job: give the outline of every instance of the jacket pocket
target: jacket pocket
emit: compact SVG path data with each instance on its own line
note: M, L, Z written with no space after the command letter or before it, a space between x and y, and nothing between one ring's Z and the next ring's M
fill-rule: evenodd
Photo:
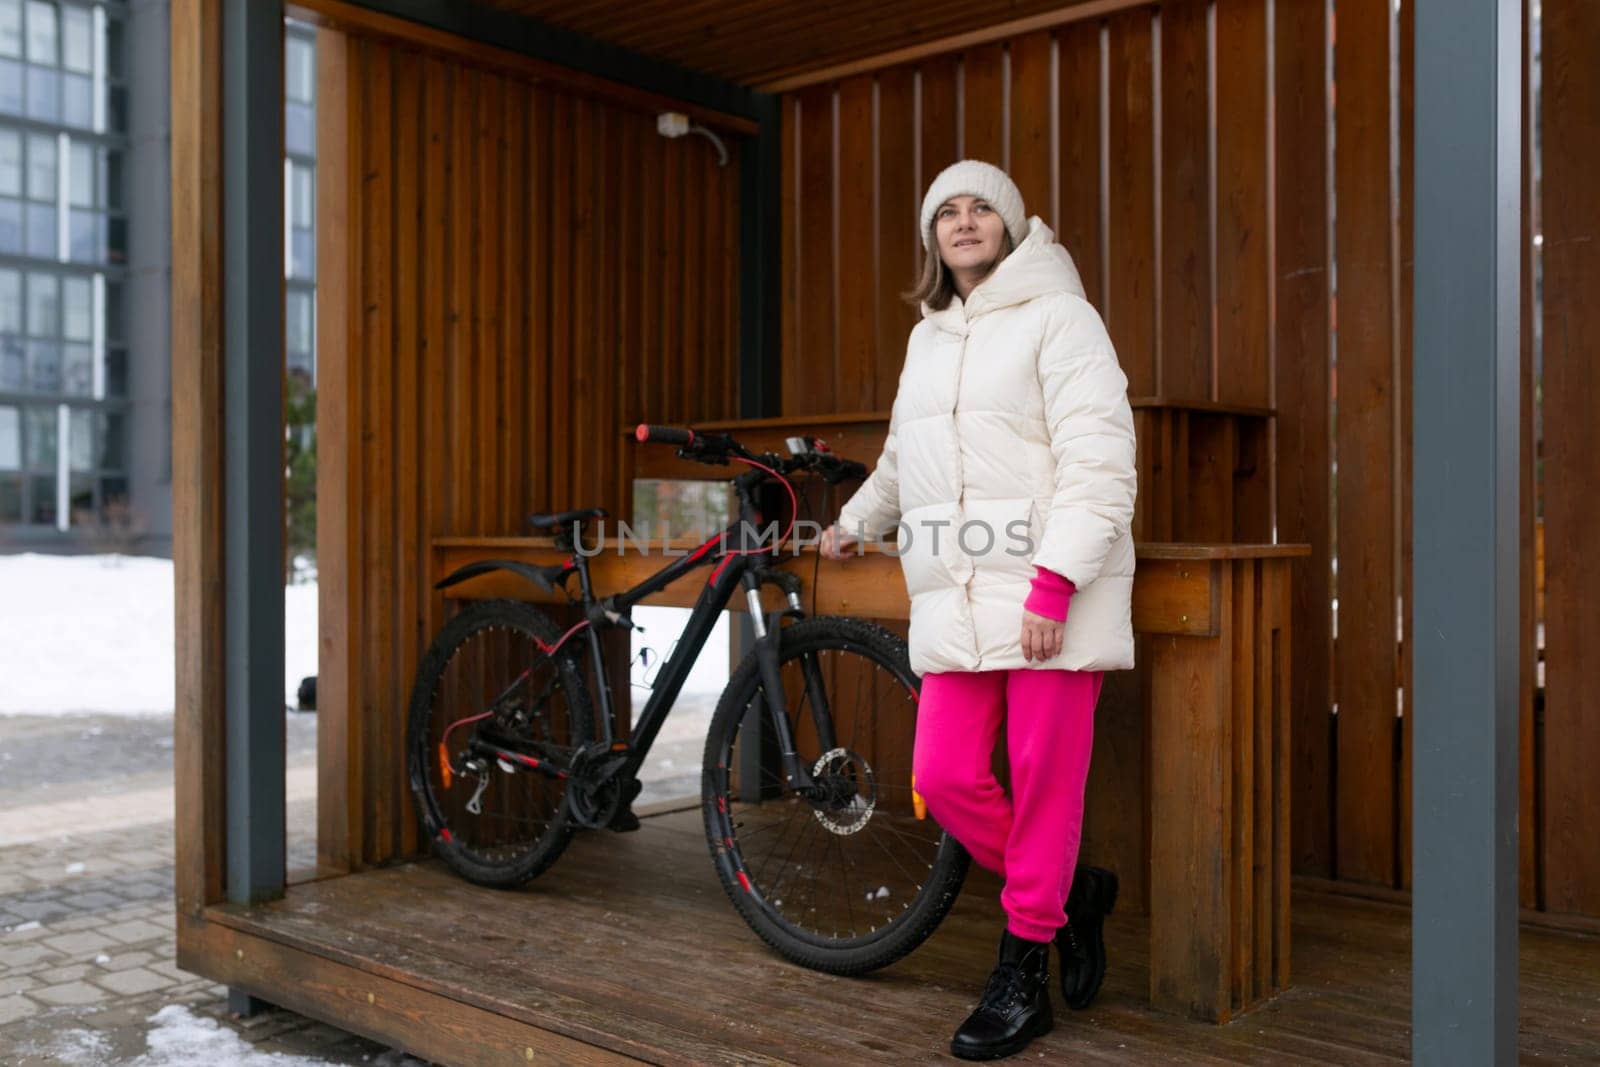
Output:
M971 563L961 552L957 542L957 531L961 523L961 512L954 503L937 503L914 508L903 514L899 531L898 551L908 594L913 597L936 590L964 584L972 576Z
M1034 572L1031 560L1039 545L1034 500L1030 497L969 498L963 503L963 521L958 530L957 548L981 580L988 582L1032 579Z

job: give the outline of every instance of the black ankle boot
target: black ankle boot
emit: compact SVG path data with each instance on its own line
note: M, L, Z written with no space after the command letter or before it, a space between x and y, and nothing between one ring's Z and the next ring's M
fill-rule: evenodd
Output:
M1053 1026L1048 974L1049 942L1028 941L1013 934L1008 930L1002 935L998 963L990 976L979 1005L956 1032L951 1043L952 1054L961 1059L984 1060L1005 1057L1020 1051L1036 1037L1049 1032Z
M1106 955L1103 937L1103 920L1113 910L1118 890L1118 881L1114 872L1096 867L1080 866L1076 870L1065 908L1068 921L1057 933L1055 940L1061 955L1060 979L1063 998L1072 1009L1083 1010L1092 1003L1100 988L1106 968Z

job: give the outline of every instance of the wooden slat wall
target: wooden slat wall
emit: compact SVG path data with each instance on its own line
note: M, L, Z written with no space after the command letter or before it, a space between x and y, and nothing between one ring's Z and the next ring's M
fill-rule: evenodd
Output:
M437 536L517 534L529 511L596 504L627 516L633 455L617 430L632 420L683 422L736 415L738 167L719 167L714 147L700 137L665 141L649 115L396 42L323 30L319 346L322 363L319 420L339 447L324 450L322 568L329 594L323 600L323 741L336 758L324 761L319 832L321 862L335 869L355 868L411 854L419 847L404 772L404 716L414 664L445 615L424 579L428 544Z
M1600 65L1595 54L1600 37L1600 7L1587 0L1542 0L1543 32L1542 136L1543 326L1543 508L1546 536L1546 679L1542 753L1542 907L1555 912L1600 915L1600 854L1594 847L1594 827L1600 807L1600 778L1593 769L1600 750L1600 688L1595 683L1595 663L1600 662L1600 562L1594 547L1600 540L1600 508L1594 490L1596 456L1600 451L1596 414L1600 407L1600 309L1594 297L1600 290L1600 193L1592 177L1600 151Z
M1265 528L1314 548L1293 579L1293 847L1296 872L1401 888L1409 886L1410 733L1403 712L1410 675L1410 438L1411 12L1382 0L1337 0L1328 7L1275 0L1165 0L807 87L784 97L785 414L889 408L914 312L896 298L911 283L922 254L913 222L923 188L946 162L972 155L1002 164L1075 257L1090 297L1106 320L1134 394L1274 409L1270 442L1248 446L1271 470L1272 499L1230 519L1195 501L1221 476L1209 457L1234 448L1238 424L1224 419L1179 442L1164 428L1141 451L1141 493L1172 493L1154 508L1161 528ZM1523 903L1600 915L1600 866L1578 846L1582 825L1600 811L1600 791L1581 769L1600 744L1592 690L1577 665L1595 654L1593 568L1582 551L1600 523L1581 488L1590 469L1596 327L1578 294L1594 291L1597 265L1588 232L1600 212L1583 177L1592 161L1595 27L1592 5L1566 0L1545 7L1545 291L1546 441L1544 500L1551 533L1550 702L1543 734L1535 732L1533 608L1525 612ZM1140 724L1108 721L1097 740L1096 780L1141 781ZM1525 462L1528 581L1533 581L1534 443L1530 426ZM1140 706L1139 681L1113 678L1106 706ZM1523 374L1530 399L1534 388L1531 340ZM1138 812L1107 815L1118 826L1138 826ZM871 275L848 264L856 256L877 264ZM1165 449L1177 466L1144 465ZM1340 628L1335 643L1331 606L1338 595Z

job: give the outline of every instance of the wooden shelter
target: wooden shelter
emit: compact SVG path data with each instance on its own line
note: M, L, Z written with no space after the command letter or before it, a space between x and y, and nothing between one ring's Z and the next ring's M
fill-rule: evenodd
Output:
M1050 1038L1056 1051L1248 1060L1268 1052L1337 1061L1409 1051L1405 909L1412 887L1413 701L1413 8L1383 0L1017 0L999 21L972 4L688 4L514 0L302 0L288 9L318 28L319 808L316 870L285 871L282 822L281 617L274 621L281 430L281 4L254 0L173 0L174 535L178 569L178 863L179 961L236 989L454 1064L522 1059L768 1062L935 1053L992 948L983 877L924 950L862 986L791 969L743 931L718 891L691 806L659 811L631 838L594 838L522 894L495 894L446 877L428 857L406 786L403 706L420 653L461 597L528 593L484 579L440 595L431 581L459 561L554 550L522 533L527 512L594 505L628 517L634 479L707 477L624 436L636 421L725 427L754 443L809 431L868 464L877 456L914 311L898 298L919 265L913 213L932 174L963 156L1000 163L1072 252L1127 371L1139 435L1138 670L1107 678L1083 852L1122 873L1126 906L1111 925L1118 963L1101 1008ZM1569 938L1600 932L1600 854L1584 830L1600 813L1594 626L1593 424L1600 262L1587 236L1600 209L1584 170L1600 139L1599 20L1585 0L1542 0L1542 89L1522 109L1542 137L1541 184L1523 181L1519 633L1520 902L1525 923L1564 931L1524 939L1524 1053L1598 1055L1600 1043L1565 1016L1571 989L1600 991L1600 965ZM817 608L904 623L892 560L817 569ZM656 115L680 111L716 137L661 137ZM850 1021L865 987L883 1008L883 1026ZM1262 1026L1196 1031L1253 1009ZM577 932L555 948L540 929ZM1359 953L1366 975L1335 963Z

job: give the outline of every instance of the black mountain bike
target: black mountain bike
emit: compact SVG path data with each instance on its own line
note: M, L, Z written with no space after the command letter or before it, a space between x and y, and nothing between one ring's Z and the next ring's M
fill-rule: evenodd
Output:
M703 822L717 874L740 915L770 946L801 965L838 974L860 974L895 962L922 942L949 911L969 866L968 854L930 818L912 788L910 735L919 688L903 640L883 627L845 617L806 617L798 577L772 564L791 528L798 503L788 476L802 474L832 483L866 476L861 464L840 458L814 438L789 438L789 456L751 453L729 436L641 424L637 441L678 445L678 456L711 464L740 463L750 468L733 478L740 520L624 592L597 598L580 538L584 522L606 516L598 507L530 517L534 529L553 529L566 561L543 568L499 559L469 564L438 583L440 589L496 569L514 573L547 591L562 590L583 617L565 630L531 603L509 600L474 601L446 623L421 661L411 696L408 735L409 781L436 854L453 870L476 884L510 889L548 869L578 829L637 830L630 804L641 788L636 775L711 630L736 588L744 589L756 637L753 649L733 671L708 729L702 776ZM616 736L600 629L631 626L631 606L698 567L712 568L677 647L662 665L643 709L627 738ZM789 527L767 541L758 502L780 489L789 496ZM786 607L765 612L760 591L769 584L783 591Z

